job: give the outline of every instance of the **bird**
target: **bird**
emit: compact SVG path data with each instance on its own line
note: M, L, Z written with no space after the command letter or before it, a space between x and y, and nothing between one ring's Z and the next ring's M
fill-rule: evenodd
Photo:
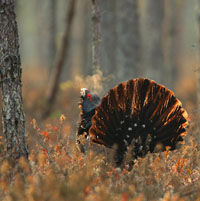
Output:
M80 95L81 93L80 99L79 106L81 110L80 115L80 119L81 119L78 127L77 136L77 143L79 148L81 152L85 153L85 150L81 142L80 137L85 136L86 139L90 138L89 137L89 130L92 125L91 118L94 116L96 107L100 104L100 98L98 95L94 94L93 94L86 88L81 88Z
M86 88L81 88L81 100L79 104L81 109L81 119L78 127L77 138L84 135L90 142L96 143L104 146L110 148L116 147L114 158L116 166L121 166L123 163L125 158L125 154L129 152L132 162L139 157L144 157L147 153L155 151L156 147L161 145L164 151L167 147L171 150L174 150L179 142L184 143L183 137L187 134L188 118L188 113L182 106L181 101L177 98L173 92L162 85L157 83L153 80L145 78L136 78L122 82L117 85L108 91L108 92L102 99L97 95L92 93ZM79 140L77 140L79 145L81 144Z

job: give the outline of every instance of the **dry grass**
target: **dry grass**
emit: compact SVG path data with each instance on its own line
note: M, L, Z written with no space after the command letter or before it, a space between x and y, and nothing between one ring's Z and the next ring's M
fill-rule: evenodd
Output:
M186 143L176 151L166 151L162 153L149 154L144 158L137 159L133 168L130 172L126 168L122 169L116 168L108 161L106 154L98 154L90 149L85 156L77 150L74 138L75 134L75 127L78 115L77 103L78 90L68 89L63 92L59 95L58 104L55 108L55 112L47 121L42 122L40 118L40 114L44 99L45 83L41 82L39 86L28 87L28 75L26 75L26 86L24 90L24 101L27 117L27 140L29 147L30 153L28 162L21 157L18 165L13 168L10 163L4 156L4 138L0 138L0 153L1 157L0 166L0 200L11 201L23 201L27 200L34 201L60 201L64 200L75 201L117 201L131 201L135 200L140 201L144 200L148 201L153 200L173 201L186 200L200 200L200 148L199 127L192 122L186 138Z
M111 162L106 162L106 155L99 155L89 150L87 155L82 155L76 148L75 143L71 142L68 137L68 132L63 130L64 120L60 120L59 127L54 126L47 127L45 131L41 131L33 121L35 133L32 135L37 135L37 139L34 143L34 147L30 148L29 163L22 158L16 167L12 168L6 160L1 163L0 168L0 173L1 177L0 184L0 194L1 200L11 200L15 201L32 200L72 200L76 201L85 200L91 201L96 200L114 201L119 200L123 201L134 200L198 200L200 197L199 191L200 171L199 165L200 161L200 156L199 143L191 136L188 137L186 145L182 146L179 150L173 152L169 151L153 154L148 154L145 158L141 158L136 161L132 170L114 168Z

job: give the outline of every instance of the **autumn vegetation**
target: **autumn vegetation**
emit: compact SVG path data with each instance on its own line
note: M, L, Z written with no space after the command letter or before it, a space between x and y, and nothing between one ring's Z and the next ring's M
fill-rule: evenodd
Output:
M16 1L21 43L20 49L22 57L21 65L22 69L22 82L23 107L26 119L26 141L28 148L28 158L23 157L14 159L9 157L5 133L0 133L0 200L5 201L101 201L181 201L200 200L200 165L199 108L198 102L200 95L198 90L199 62L198 58L199 50L197 43L198 34L191 27L198 24L192 9L186 9L189 4L188 1L162 1L154 6L156 1L142 1L138 4L128 4L132 1L111 1L107 4L99 4L102 23L94 14L99 12L93 1L93 21L89 22L91 10L91 2L84 5L84 1L65 1L68 2L79 2L79 6L75 9L72 4L70 17L56 19L57 11L55 1L51 1L51 21L43 6L37 1L30 1L36 8L25 9L25 0ZM101 98L114 83L134 78L139 76L151 78L173 90L178 98L183 102L183 106L188 112L190 122L185 139L185 144L178 144L176 151L170 151L168 146L164 152L148 153L145 157L136 159L131 170L126 164L121 168L115 166L113 160L113 151L97 145L88 144L85 154L81 153L76 144L76 135L79 116L79 110L78 105L81 87L90 87L91 91L98 92ZM62 64L64 71L54 80L56 94L53 92L53 101L48 102L53 84L54 71L56 60ZM78 15L79 22L75 29L71 32L69 27L73 27L72 17ZM67 13L64 1L60 3L59 8L63 7L61 14ZM0 0L2 2L14 2L11 0ZM123 7L124 12L117 12ZM25 20L30 15L31 21ZM55 56L62 55L60 60ZM36 10L41 12L35 16ZM50 23L51 32L47 27ZM56 32L56 22L59 29ZM149 27L145 26L148 21ZM63 48L59 47L64 43ZM166 8L161 13L161 9ZM26 34L21 34L28 30ZM47 37L49 33L52 37ZM64 79L60 77L64 74ZM135 56L134 60L131 56Z
M200 197L199 191L200 173L199 165L200 159L198 128L194 121L190 123L190 128L188 128L188 134L185 139L185 145L181 145L176 151L167 151L160 153L149 154L144 158L139 158L130 172L127 168L115 168L112 162L112 152L104 152L99 154L92 149L88 149L87 154L82 154L77 148L75 141L75 135L79 111L77 105L79 93L79 88L66 84L60 91L54 111L49 118L43 121L41 117L41 108L44 107L44 101L46 81L42 79L44 74L30 73L31 70L24 70L23 82L25 86L23 93L25 111L29 111L26 114L27 124L27 141L29 149L29 161L23 158L20 159L18 165L12 167L12 161L6 158L5 150L5 139L1 136L0 143L0 152L1 156L0 169L0 194L1 200L18 201L22 201L29 200L34 201L39 200L43 201L50 200L72 200L77 201L84 200L91 201L95 200L100 201L114 201L118 200L123 201L161 200L165 201L172 200L198 200ZM34 82L34 76L37 76L37 82Z

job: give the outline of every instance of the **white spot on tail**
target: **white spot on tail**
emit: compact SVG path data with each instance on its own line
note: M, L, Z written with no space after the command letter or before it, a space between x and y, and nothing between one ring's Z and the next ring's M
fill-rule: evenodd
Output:
M134 123L134 127L137 127L137 123Z
M140 152L143 148L143 147L142 144L139 148Z
M144 128L147 126L144 124L141 126Z
M125 121L120 121L120 124L124 124Z
M130 131L132 131L132 128L130 127L127 129Z
M123 140L124 144L128 146L128 143L125 139Z

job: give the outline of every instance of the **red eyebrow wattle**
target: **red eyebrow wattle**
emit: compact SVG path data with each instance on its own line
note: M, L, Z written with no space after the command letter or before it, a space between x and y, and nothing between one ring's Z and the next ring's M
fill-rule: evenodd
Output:
M88 97L91 102L92 100L92 98L90 94L87 94L87 98Z

